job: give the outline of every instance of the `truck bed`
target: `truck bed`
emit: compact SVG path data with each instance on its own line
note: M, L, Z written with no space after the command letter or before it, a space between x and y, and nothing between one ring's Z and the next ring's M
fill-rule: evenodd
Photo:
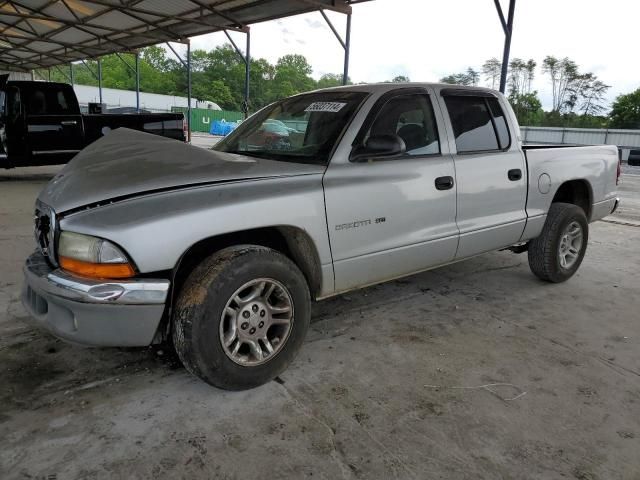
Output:
M615 201L616 184L618 164L618 147L608 145L586 146L556 145L529 145L523 147L529 173L528 184L527 215L535 223L535 218L544 218L554 198L547 193L556 191L558 186L573 181L585 187L590 211L589 220L594 221L600 219L609 214Z

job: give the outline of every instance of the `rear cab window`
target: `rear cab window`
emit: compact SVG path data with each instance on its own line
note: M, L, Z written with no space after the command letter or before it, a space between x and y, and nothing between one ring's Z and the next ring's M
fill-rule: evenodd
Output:
M443 95L453 129L457 153L474 153L488 151L500 151L508 149L510 145L510 135L505 115L496 97L457 95Z

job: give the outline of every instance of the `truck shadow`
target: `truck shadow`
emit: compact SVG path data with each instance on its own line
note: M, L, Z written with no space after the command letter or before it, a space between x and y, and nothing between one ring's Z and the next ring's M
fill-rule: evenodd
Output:
M34 329L25 329L4 341L0 351L0 383L7 388L0 389L0 404L5 405L7 410L29 410L41 408L60 401L77 392L99 389L114 383L135 389L136 379L145 379L149 382L172 375L188 375L170 345L158 345L146 348L89 348L72 345L57 339L45 332ZM402 310L403 301L408 300L429 306L429 313L423 320L425 329L432 322L446 322L450 314L451 301L463 306L466 301L475 309L482 302L490 302L494 299L491 289L471 288L466 279L489 272L502 276L505 284L523 288L536 280L523 268L524 260L507 253L495 253L462 263L445 267L338 296L314 304L307 343L347 335L362 322L372 322L369 314L379 308Z
M39 174L32 174L0 175L0 182L11 182L15 183L28 182L47 182L56 175L54 173L43 173Z
M50 165L52 166L34 167L19 167L8 169L0 169L0 182L11 182L22 183L35 182L46 183L58 173L65 165Z

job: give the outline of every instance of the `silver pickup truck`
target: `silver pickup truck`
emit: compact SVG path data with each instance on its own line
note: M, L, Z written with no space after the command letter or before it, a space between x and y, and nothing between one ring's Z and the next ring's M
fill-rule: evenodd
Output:
M309 324L311 301L455 262L493 250L508 248L527 253L532 272L543 281L563 282L576 272L585 254L590 223L615 211L619 165L616 147L522 147L518 124L506 99L494 90L434 84L379 84L326 89L287 98L262 109L209 151L131 130L117 130L83 150L43 189L36 203L35 234L39 249L26 261L23 303L37 322L57 336L76 343L101 346L143 346L170 339L187 369L211 384L228 389L250 388L275 378L292 361L302 345Z

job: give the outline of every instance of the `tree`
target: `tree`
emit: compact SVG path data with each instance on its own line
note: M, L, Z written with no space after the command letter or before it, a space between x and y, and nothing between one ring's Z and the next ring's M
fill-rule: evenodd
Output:
M279 58L275 66L275 74L273 79L272 100L278 99L293 95L302 92L312 90L315 86L315 81L311 78L312 68L304 56L297 54L290 54Z
M469 66L466 73L469 84L468 82L468 84L473 86L477 86L479 82L480 78L480 74L477 71L470 67Z
M598 79L596 75L590 72L581 73L576 63L566 57L560 60L552 56L547 56L543 62L543 72L548 74L551 80L553 95L553 111L572 114L577 110L584 116L597 115L605 109L604 103L606 92L610 87Z
M560 60L552 56L547 56L543 61L543 72L549 75L552 86L553 104L552 111L561 112L566 108L570 87L576 80L579 74L577 64L566 57Z
M544 112L536 91L524 94L514 93L509 96L509 101L519 122L521 125L534 126L539 125L543 120L544 116Z
M531 84L535 77L535 71L537 64L533 59L529 59L526 64L526 91L527 93L531 92Z
M440 82L444 83L461 85L470 86L476 86L478 83L480 78L480 74L472 68L468 67L466 72L462 73L451 74L440 79Z
M631 93L618 96L612 105L612 109L609 116L610 120L610 125L612 128L635 129L640 129L640 88Z
M525 95L531 92L531 83L535 76L535 69L537 65L533 59L530 59L526 62L519 58L513 58L509 64L509 74L508 78L509 90L510 95Z
M605 108L604 104L606 92L611 87L596 78L598 77L591 73L577 75L575 82L570 87L569 92L569 99L567 103L570 113L576 109L584 115L599 115Z
M496 58L494 57L485 61L482 67L482 72L485 76L485 80L489 82L492 89L496 89L499 85L502 63Z
M214 80L210 82L204 81L199 81L194 83L192 89L192 95L199 100L207 100L215 102L224 110L234 110L236 106L234 98L230 89L222 80Z
M395 77L388 83L397 83L410 82L410 80L408 76L403 75L399 75Z
M194 50L191 55L192 77L192 94L194 98L216 102L224 109L239 110L243 108L245 85L245 64L243 59L229 43L210 50ZM252 58L250 66L250 110L254 111L280 98L317 88L342 85L342 75L326 73L317 81L311 77L312 67L303 55L285 55L274 65L262 58ZM165 48L153 45L140 51L140 91L185 96L187 91L187 73L183 65ZM131 90L135 89L135 73L115 55L102 56L103 87ZM97 61L85 60L91 71L79 62L73 65L74 81L79 84L97 86L97 80L92 72L97 72ZM70 79L69 66L51 69L51 80L68 83ZM39 78L49 79L49 71L42 69L34 72ZM131 66L136 62L133 54L120 54Z
M342 86L342 81L343 75L339 74L334 74L328 73L330 74L325 74L321 76L317 83L317 88L327 88L337 86Z

